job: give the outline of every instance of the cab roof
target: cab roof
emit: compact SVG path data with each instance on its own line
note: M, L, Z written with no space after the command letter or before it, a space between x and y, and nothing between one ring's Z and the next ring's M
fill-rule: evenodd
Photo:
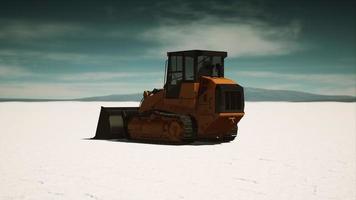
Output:
M222 51L218 51L202 50L188 50L184 51L179 51L171 52L167 52L167 56L199 56L203 55L210 56L218 56L227 57L227 52Z

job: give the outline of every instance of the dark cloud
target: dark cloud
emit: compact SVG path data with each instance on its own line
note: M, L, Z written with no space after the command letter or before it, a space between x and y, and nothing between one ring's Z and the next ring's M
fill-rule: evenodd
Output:
M236 24L261 24L281 30L292 23L297 23L302 28L300 42L306 41L311 43L315 41L327 47L335 45L348 50L355 48L349 44L355 40L355 1L287 1L275 0L271 1L255 0L246 1L222 0L202 0L192 1L188 0L156 1L71 1L67 0L61 1L31 0L4 0L0 8L0 37L1 49L21 50L54 51L80 53L115 54L128 55L134 53L144 53L147 49L157 46L157 41L152 41L140 38L142 33L155 28L165 26L192 24L207 19L213 19L211 26L221 23Z
M6 71L13 66L20 72L25 69L26 73L90 73L95 72L110 73L116 71L135 71L145 72L162 70L165 52L189 48L206 48L216 50L228 50L230 56L227 64L241 66L240 69L260 71L289 72L304 74L313 73L355 73L355 40L356 30L355 1L337 0L330 1L312 0L290 1L274 0L270 1L256 0L198 0L146 1L142 0L120 1L74 1L64 0L60 1L38 0L2 0L0 8L0 69ZM11 80L16 81L16 76Z

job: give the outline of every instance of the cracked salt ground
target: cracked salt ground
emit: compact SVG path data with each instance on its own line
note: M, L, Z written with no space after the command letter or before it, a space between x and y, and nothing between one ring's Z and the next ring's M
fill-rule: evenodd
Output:
M167 199L261 199L266 200L287 199L333 199L354 200L356 196L356 103L252 103L246 102L246 115L241 122L237 139L231 143L212 145L201 143L197 145L159 145L120 141L86 140L94 135L101 106L137 106L138 102L76 102L14 103L0 103L0 199Z

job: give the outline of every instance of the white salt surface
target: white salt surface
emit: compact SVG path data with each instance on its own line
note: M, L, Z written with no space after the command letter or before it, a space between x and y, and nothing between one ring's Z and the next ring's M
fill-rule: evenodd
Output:
M176 146L92 140L86 140L94 135L101 105L108 106L134 106L138 103L107 103L61 102L37 103L0 103L0 199L177 199L261 199L266 200L289 199L331 199L356 200L356 103L246 103L246 116L242 119L237 140L230 143L211 145L200 144Z

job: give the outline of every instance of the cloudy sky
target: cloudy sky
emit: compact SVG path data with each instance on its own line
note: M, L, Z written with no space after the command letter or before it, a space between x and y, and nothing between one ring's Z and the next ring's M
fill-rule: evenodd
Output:
M324 94L337 94L356 95L356 1L332 0L328 1L320 0L283 1L275 0L264 1L260 0L244 1L217 0L137 1L79 1L15 0L9 1L3 0L0 7L0 97L31 98L70 98L114 94L134 93L162 87L166 52L171 51L194 49L220 50L228 52L225 71L227 77L235 80L243 86L274 89L296 90Z

